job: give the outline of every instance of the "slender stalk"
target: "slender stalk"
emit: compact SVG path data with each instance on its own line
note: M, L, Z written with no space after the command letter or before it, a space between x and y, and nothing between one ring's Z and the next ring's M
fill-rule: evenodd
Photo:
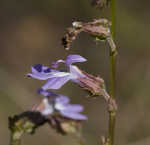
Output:
M115 129L115 113L111 112L109 114L109 130L108 141L109 145L113 145L114 143Z
M110 44L111 49L110 50L109 60L110 58L110 96L113 97L111 98L115 100L115 82L116 80L115 81L116 73L116 56L117 52L115 47L115 52L114 50L113 52L114 48L112 48ZM108 144L110 145L114 145L115 131L115 119L116 121L115 114L115 110L111 110L113 111L109 111L109 121L108 136ZM112 21L111 33L112 35L112 40L114 40L115 36L115 20L116 22L115 18L116 20L115 15L115 10L116 0L111 0L111 5Z
M10 144L8 145L20 145L21 141L21 136L22 132L21 134L16 132L11 132Z

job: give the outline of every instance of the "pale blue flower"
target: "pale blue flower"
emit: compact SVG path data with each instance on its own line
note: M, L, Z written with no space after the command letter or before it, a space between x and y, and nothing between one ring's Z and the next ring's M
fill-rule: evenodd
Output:
M83 110L83 106L82 106L78 104L71 104L69 103L70 101L68 97L67 96L63 96L59 94L54 93L49 91L45 91L41 89L39 91L40 95L41 93L44 97L44 98L42 102L42 106L43 106L41 110L40 109L41 114L45 116L49 115L53 115L54 113L58 113L63 116L67 118L69 118L75 120L87 120L87 117L79 112L82 112Z

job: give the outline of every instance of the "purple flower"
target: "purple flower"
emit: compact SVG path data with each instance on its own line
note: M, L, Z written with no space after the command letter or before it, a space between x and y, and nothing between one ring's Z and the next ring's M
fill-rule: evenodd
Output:
M45 91L41 89L39 91L40 95L41 93L44 97L45 96L42 102L37 108L36 110L41 112L41 114L45 116L54 114L58 112L61 115L67 118L69 118L75 120L87 120L87 117L84 115L79 113L83 111L83 106L82 106L78 104L69 104L70 101L68 97L66 96L62 96L62 95L47 91Z
M59 60L55 62L52 63L52 68L47 67L39 64L32 67L32 73L28 74L27 75L27 76L32 77L36 79L43 80L48 80L42 87L43 90L53 89L57 89L61 88L64 84L68 82L69 80L77 84L81 87L89 92L93 95L102 95L105 88L103 79L97 76L94 76L85 72L85 71L80 70L76 65L73 65L73 63L80 62L85 62L86 60L86 59L79 55L70 55L65 59L67 60ZM59 67L59 63L63 63L66 65L67 69L67 71L65 71L55 70Z
M85 77L85 76L77 66L73 65L72 64L72 63L79 62L85 62L86 60L86 59L79 55L70 55L65 59L67 60L59 60L55 62L52 63L52 68L56 68L54 69L52 69L46 66L41 65L39 64L32 67L32 73L27 74L27 76L37 79L42 80L48 80L42 87L42 89L46 90L49 89L57 89L61 88L64 84L70 80L72 80L74 82L79 83L79 81L77 79L81 77ZM65 63L67 67L67 71L60 71L55 69L59 66L60 61L61 62Z

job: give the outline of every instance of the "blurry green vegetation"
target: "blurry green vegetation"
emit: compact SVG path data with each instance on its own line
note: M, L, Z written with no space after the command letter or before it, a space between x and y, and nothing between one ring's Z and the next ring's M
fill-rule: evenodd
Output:
M65 51L61 45L61 40L66 28L71 26L72 19L86 21L103 16L109 17L109 8L101 12L94 9L90 6L90 1L72 0L42 0L32 0L28 1L22 0L1 0L0 3L0 57L0 76L1 74L0 81L0 116L1 120L0 129L0 145L8 144L9 138L9 132L7 126L7 119L9 115L19 113L30 108L39 101L41 97L36 94L36 89L41 86L42 82L25 77L25 74L29 72L31 65L38 63L50 64L51 62L60 58L65 58L69 53L80 54L87 58L89 62L82 64L80 64L81 68L92 73L101 75L109 86L108 57L108 46L105 46L103 43L97 44L85 34L81 35L73 44L72 49L68 52ZM116 144L127 145L148 145L150 138L150 119L149 115L150 105L150 93L149 89L150 81L150 60L149 53L150 55L149 27L150 23L149 16L149 1L131 0L133 1L128 0L124 1L118 1L117 6L116 41L119 51L117 77L117 101L119 104L119 109L117 117L117 129ZM86 94L78 89L75 85L67 85L58 91L73 98L72 103L80 101L85 107L85 113L89 116L89 121L85 123L83 131L84 135L87 140L87 145L97 145L100 140L100 136L106 133L107 120L106 105L102 98L96 100L92 100L85 99ZM45 144L46 145L63 145L78 144L72 136L64 137L57 135L49 126L45 126L33 136L26 136L23 140L22 144L39 145Z

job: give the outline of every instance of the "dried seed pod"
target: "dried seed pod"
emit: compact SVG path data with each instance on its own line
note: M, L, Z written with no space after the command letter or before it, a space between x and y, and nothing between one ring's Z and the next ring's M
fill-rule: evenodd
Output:
M76 38L79 33L84 32L88 33L89 35L93 36L97 39L102 40L106 40L106 38L111 36L110 29L111 23L106 19L96 19L91 22L84 23L82 22L78 22L76 21L72 23L72 27L67 29L67 31L63 38L62 39L62 44L67 51L70 47L72 43Z
M92 35L93 36L97 37L101 40L105 40L110 34L109 29L105 27L101 26L92 26L86 25L84 28L84 32L86 32Z
M98 76L94 76L85 72L86 71L82 71L82 73L87 77L79 78L77 79L79 80L81 84L80 87L89 92L91 92L89 93L93 95L92 96L104 95L103 94L101 90L105 89L105 87L104 80Z
M62 39L62 44L66 50L69 50L70 46L74 40L75 40L77 36L82 30L81 29L69 28L68 27L67 32Z

